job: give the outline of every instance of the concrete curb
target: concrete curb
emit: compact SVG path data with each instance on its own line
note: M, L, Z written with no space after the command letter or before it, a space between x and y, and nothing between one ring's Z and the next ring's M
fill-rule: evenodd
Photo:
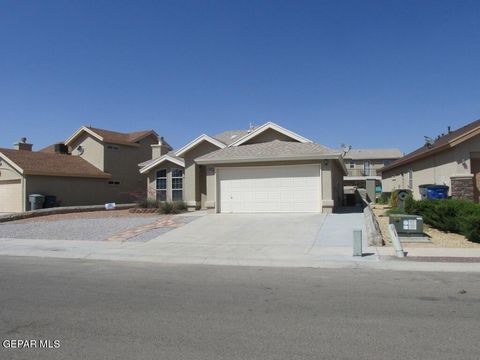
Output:
M42 209L24 212L5 215L0 216L0 223L30 218L42 216L54 215L59 214L74 213L96 211L105 211L105 205L91 205L87 206L81 206L59 207ZM110 210L108 211L122 210L129 209L137 205L133 203L128 204L117 204L115 210Z

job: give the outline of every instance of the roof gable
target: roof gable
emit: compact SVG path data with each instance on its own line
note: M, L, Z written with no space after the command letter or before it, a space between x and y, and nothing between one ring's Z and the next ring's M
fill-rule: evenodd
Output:
M263 125L257 128L230 144L229 146L237 146L241 145L258 136L264 133L269 130L273 130L293 140L293 141L297 141L301 143L312 143L312 141L279 125L272 122L268 122Z
M210 143L216 146L221 149L225 148L226 146L227 145L220 141L205 134L203 134L198 137L177 151L176 150L175 156L181 156L198 145L199 144L205 141Z
M154 159L142 164L146 164L139 170L141 174L144 174L164 162L168 161L179 166L183 168L185 167L185 163L184 160L168 154L166 154L158 158Z
M93 137L102 142L109 143L131 146L138 146L137 142L149 136L154 136L152 137L159 138L158 134L153 130L149 130L126 133L117 132L108 130L90 127L83 126L75 132L70 138L65 141L65 145L70 145L74 141L79 138L82 134L86 133Z

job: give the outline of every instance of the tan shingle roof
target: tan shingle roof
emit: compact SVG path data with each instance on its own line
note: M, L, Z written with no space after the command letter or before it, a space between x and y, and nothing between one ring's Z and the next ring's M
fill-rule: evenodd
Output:
M122 133L98 128L88 127L89 129L103 138L104 142L111 143L120 144L124 144L133 143L150 135L154 135L157 136L155 132L151 130L140 131L128 133Z
M381 160L386 159L395 159L402 158L403 154L400 149L394 148L379 148L375 149L352 149L343 157L348 160L350 159L357 160L370 160L377 159Z
M47 153L55 153L55 144L52 144L39 150L38 151L38 152Z
M35 175L56 176L77 177L100 178L110 178L111 175L100 170L79 156L66 155L44 152L36 152L20 150L4 149L0 149L0 155L2 154L23 170L25 175Z
M142 162L137 165L140 167L144 167L149 165L156 161L158 159L166 155L167 155L177 160L183 161L183 158L179 157L178 158L175 154L175 151L170 151L168 153L158 157L150 159L146 161Z
M423 146L406 155L393 163L380 169L380 171L384 171L392 169L402 165L410 163L416 160L447 149L456 145L464 139L468 139L468 135L478 132L480 129L480 120L475 121L463 127L449 133L435 140L431 146Z
M212 137L218 140L227 145L227 146L236 141L240 138L246 135L249 132L246 130L231 130L220 133Z
M223 163L227 162L248 161L283 160L292 160L305 158L320 159L330 157L340 156L340 152L315 143L303 143L275 140L270 142L228 147L210 153L196 159L195 162L204 164L208 163L212 164L216 162Z

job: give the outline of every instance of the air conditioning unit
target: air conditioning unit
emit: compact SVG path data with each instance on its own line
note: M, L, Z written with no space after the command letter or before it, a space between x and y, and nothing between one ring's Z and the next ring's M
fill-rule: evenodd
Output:
M399 236L409 237L418 237L423 236L423 218L416 215L412 215L396 214L389 216L389 223L394 225L397 232Z

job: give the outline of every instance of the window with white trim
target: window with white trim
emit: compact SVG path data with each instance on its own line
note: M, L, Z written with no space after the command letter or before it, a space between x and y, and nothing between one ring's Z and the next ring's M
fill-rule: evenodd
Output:
M408 187L409 189L413 189L413 170L411 169L409 169L408 174Z
M166 201L167 199L166 195L167 193L167 169L159 169L156 173L156 186L157 200L162 201Z
M352 169L356 168L355 167L355 163L354 160L350 160L349 164L349 168Z
M172 184L172 201L182 201L183 199L183 181L184 173L183 169L177 168L172 168L171 170L172 180L171 178Z

